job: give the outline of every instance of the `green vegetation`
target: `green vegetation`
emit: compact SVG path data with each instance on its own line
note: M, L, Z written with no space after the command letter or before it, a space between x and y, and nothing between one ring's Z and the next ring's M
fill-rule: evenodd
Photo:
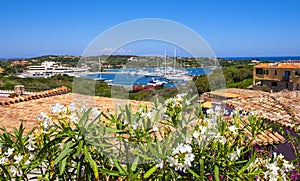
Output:
M194 77L194 82L198 90L199 94L213 90L213 85L218 85L218 81L222 80L222 76L224 76L225 81L226 85L226 88L241 88L245 89L252 85L253 71L253 67L254 65L249 61L228 61L222 60L221 59L220 64L222 67L222 69L216 69L211 75L210 79L207 78L207 75L202 75L198 77ZM212 81L210 83L209 80Z
M66 66L75 66L79 63L80 57L68 56L44 56L40 57L32 58L22 60L10 61L0 61L0 67L4 70L0 75L0 89L13 89L14 85L23 84L28 91L36 91L50 89L64 85L72 90L72 86L73 78L65 75L56 76L49 78L26 78L24 79L15 77L16 73L22 72L28 65L39 65L44 61L53 61L60 62ZM218 61L222 69L222 73L220 69L215 69L208 82L207 75L203 75L193 78L194 83L197 88L199 94L210 91L219 87L214 87L214 85L220 85L225 78L226 88L247 88L252 84L253 68L254 64L249 61L234 61L219 59ZM146 62L148 66L153 65L157 65L157 57L140 57L125 55L116 55L112 56L101 56L101 60L103 67L120 68L124 65L139 65ZM147 90L135 93L129 93L126 88L114 86L114 89L120 89L116 91L128 93L130 99L141 100L149 100L155 97L160 97L169 98L175 95L182 87L172 88L167 88L155 90ZM214 61L204 58L190 58L180 57L177 62L185 67L200 67L204 64L212 64L213 66ZM105 82L95 82L92 80L85 79L84 81L92 81L90 82L95 88L95 95L100 96L110 97L112 90ZM92 71L98 71L98 57L94 56L95 57L82 57L81 61L87 62L92 69ZM90 92L90 87L86 87L82 86L80 90L74 92ZM131 59L140 59L136 62L128 62L129 57L134 57ZM168 61L172 61L172 57L168 57Z
M198 180L202 181L223 180L286 180L295 181L299 179L299 164L300 158L298 154L300 150L299 143L299 130L292 134L280 130L286 137L289 144L293 147L293 151L297 156L295 160L287 161L283 155L272 153L269 146L259 146L254 143L255 138L267 130L271 130L271 125L254 115L248 117L249 122L244 120L239 112L234 113L233 121L224 120L222 107L203 114L200 107L194 104L195 98L188 99L186 95L178 94L177 96L162 103L156 102L156 106L150 107L140 105L138 111L134 112L131 106L121 107L119 112L106 114L94 107L87 109L73 103L65 107L59 103L51 106L51 114L42 113L37 118L37 127L25 134L23 125L11 132L3 128L0 135L0 176L1 180L75 180L90 181L127 180L131 181L148 180L162 181L167 180Z

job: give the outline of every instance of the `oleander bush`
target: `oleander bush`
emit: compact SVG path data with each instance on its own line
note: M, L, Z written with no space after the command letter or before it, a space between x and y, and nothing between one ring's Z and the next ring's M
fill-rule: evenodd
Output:
M67 107L57 103L51 107L51 114L42 113L36 118L38 126L26 134L22 124L11 133L4 128L0 137L1 154L0 159L0 176L2 180L295 180L299 179L299 159L292 162L286 161L281 154L272 154L267 151L261 151L254 143L252 139L266 129L270 129L269 125L252 113L248 115L238 110L231 113L234 119L228 120L222 116L230 114L219 106L203 114L201 108L194 104L196 98L190 98L186 95L179 94L173 98L169 99L163 103L155 102L152 107L146 107L141 105L137 111L133 111L131 105L120 108L116 113L105 113L95 108L86 108L82 105L73 103ZM299 143L293 135L289 134L295 152L300 151ZM250 129L250 135L245 133L244 128ZM245 116L249 117L249 122L243 122Z

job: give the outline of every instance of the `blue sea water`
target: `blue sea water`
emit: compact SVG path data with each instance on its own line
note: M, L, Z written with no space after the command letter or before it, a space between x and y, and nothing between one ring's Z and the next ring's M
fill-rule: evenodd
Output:
M114 81L111 83L115 84L128 86L141 84L145 85L152 80L152 78L158 79L163 81L167 81L167 80L161 77L148 77L135 75L127 74L102 74L101 77L110 80ZM208 68L187 68L183 70L185 70L189 72L187 73L191 76L197 76L210 73L212 70ZM184 83L185 82L169 82L165 84L164 83L164 87L175 87L176 85ZM137 69L110 69L109 72L129 71L137 71ZM90 74L83 77L92 79L99 78L99 74ZM149 71L153 71L153 69L143 69Z
M253 57L220 57L218 58L223 58L227 60L254 60L267 61L276 62L284 60L300 60L300 56L274 56L262 57L258 57L260 56L256 57L255 56Z

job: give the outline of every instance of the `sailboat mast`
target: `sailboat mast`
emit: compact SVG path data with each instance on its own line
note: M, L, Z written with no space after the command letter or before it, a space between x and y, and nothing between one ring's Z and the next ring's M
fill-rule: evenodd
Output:
M174 48L174 65L173 74L175 75L176 61L176 48Z
M100 80L102 79L101 68L101 64L100 55L99 58L99 68Z
M166 50L165 53L165 57L164 61L165 67L165 75L167 75L167 66L166 68L167 64L167 60L166 62L167 57Z

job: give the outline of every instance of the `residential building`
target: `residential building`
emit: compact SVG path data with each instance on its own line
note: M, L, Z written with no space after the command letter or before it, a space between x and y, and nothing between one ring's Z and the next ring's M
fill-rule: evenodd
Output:
M284 62L282 63L262 63L254 66L253 71L253 85L258 85L262 86L265 85L275 91L280 91L285 89L288 90L300 90L300 63L298 62Z

